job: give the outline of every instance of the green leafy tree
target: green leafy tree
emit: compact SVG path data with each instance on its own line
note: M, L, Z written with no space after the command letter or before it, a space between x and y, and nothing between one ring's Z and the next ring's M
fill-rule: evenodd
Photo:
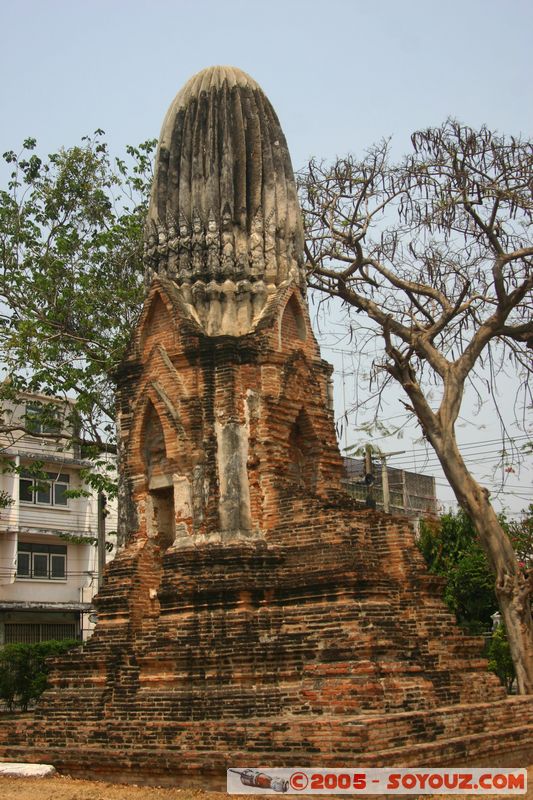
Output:
M0 340L3 360L9 370L11 381L3 389L6 398L23 390L61 396L76 392L78 399L76 423L89 442L103 445L112 429L108 422L114 418L113 391L107 374L119 362L138 314L143 293L142 235L152 174L151 168L154 140L128 150L129 163L121 159L111 160L107 145L101 140L102 130L93 137L84 139L82 144L41 159L35 152L35 140L27 138L22 151L3 154L11 170L7 190L0 192L0 255L1 259L0 294L5 310Z
M523 512L522 517L518 520L514 520L506 522L507 530L522 569L529 575L533 569L533 504L530 504L527 511Z
M497 609L497 600L494 589L494 580L485 554L478 542L476 532L469 517L461 510L455 514L451 512L443 515L437 520L429 520L421 522L419 544L422 553L431 571L446 578L444 598L450 609L456 614L459 623L466 631L476 634L491 629L491 616Z
M477 634L490 630L492 626L492 616L497 608L493 577L485 554L479 543L475 529L467 515L461 510L454 514L450 512L443 515L437 520L426 520L421 522L418 544L430 570L446 579L444 598L450 610L456 614L458 622L468 633ZM499 516L502 527L513 543L525 574L530 574L533 563L533 506L529 506L520 520L510 520L503 515ZM488 647L489 669L496 673L509 693L513 690L516 678L509 642L504 625L499 624L493 632Z
M76 397L76 403L61 427L48 418L57 406L44 402L30 420L12 422L4 416L0 424L0 432L9 443L23 434L32 434L37 420L40 424L39 438L64 439L81 443L85 456L96 458L102 451L114 449L114 394L110 371L118 364L140 310L143 293L142 236L152 175L153 140L128 149L124 158L112 159L100 130L77 145L42 158L37 152L35 139L26 139L20 152L10 151L3 156L10 173L6 188L0 192L0 300L3 311L0 321L0 355L8 378L0 387L0 406L7 401L17 402L24 391L56 397ZM104 473L90 472L85 477L95 490L113 491L113 483Z

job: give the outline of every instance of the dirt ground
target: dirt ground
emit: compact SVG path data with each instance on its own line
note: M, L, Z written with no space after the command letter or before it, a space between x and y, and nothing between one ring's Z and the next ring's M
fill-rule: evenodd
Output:
M67 776L55 776L50 778L14 778L0 777L0 800L228 800L229 796L225 793L205 792L198 790L183 790L170 788L144 787L132 785L122 785L103 782L74 779Z
M66 776L53 776L55 777L37 779L0 777L0 800L227 800L231 797L242 800L245 796L195 790L171 788L144 787L132 785L122 785L73 779ZM518 797L533 800L533 766L528 769L528 790L526 795L514 795ZM508 800L513 795L475 795L475 800L495 800L504 797ZM423 796L432 800L449 800L450 796L432 796ZM287 795L287 800L296 796ZM462 796L462 800L467 800L467 796Z

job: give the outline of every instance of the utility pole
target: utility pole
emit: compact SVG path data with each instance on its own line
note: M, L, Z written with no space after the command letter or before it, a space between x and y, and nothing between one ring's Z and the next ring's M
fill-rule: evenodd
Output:
M376 508L376 501L374 495L374 488L375 478L373 462L373 450L371 443L365 444L364 465L364 476L363 480L358 482L365 484L367 488L367 493L365 503L368 508ZM390 490L388 478L387 463L387 458L393 456L405 453L405 450L386 453L376 452L374 455L381 460L381 477L383 501L383 511L390 514ZM356 446L352 446L343 450L354 450Z
M97 549L98 571L98 590L100 590L103 585L104 579L104 573L106 561L105 534L105 519L106 497L103 492L98 492L97 515Z
M388 477L387 462L387 457L402 454L406 451L394 451L396 452L384 453L379 453L381 464L382 489L383 497L383 509L384 513L390 513L390 493Z
M386 460L386 456L381 455L381 471L382 483L383 505L383 509L384 513L390 513L390 495L388 477L388 473Z
M373 486L375 481L375 477L373 469L372 456L372 446L368 443L365 447L365 474L364 481L367 487L367 494L365 503L368 508L376 509L376 503L374 497Z

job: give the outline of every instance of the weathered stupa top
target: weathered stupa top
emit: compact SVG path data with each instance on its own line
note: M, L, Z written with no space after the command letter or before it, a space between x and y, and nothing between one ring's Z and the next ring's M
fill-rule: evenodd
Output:
M303 232L292 166L285 138L276 114L260 87L249 75L233 67L217 66L203 70L189 80L173 101L163 123L156 160L155 176L145 235L145 259L148 282L156 272L172 279L189 295L193 306L205 305L207 292L209 302L224 285L224 292L248 293L254 296L251 323L266 301L266 296L290 279L303 287ZM209 333L244 332L249 325L241 325L239 331L219 330L219 325L208 324Z

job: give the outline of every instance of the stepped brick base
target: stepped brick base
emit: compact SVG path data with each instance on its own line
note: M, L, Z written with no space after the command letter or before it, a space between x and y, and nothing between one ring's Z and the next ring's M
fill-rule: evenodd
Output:
M339 497L327 507L316 499L285 498L280 516L292 522L274 528L266 538L167 550L164 555L148 540L128 546L114 561L99 601L101 619L94 637L83 650L57 660L51 683L35 714L10 723L1 733L0 750L3 759L49 762L74 775L92 774L103 778L224 788L226 766L428 766L447 765L524 766L533 755L533 697L508 699L496 678L487 672L480 639L462 634L440 598L441 580L427 574L407 522L374 512L358 510Z

